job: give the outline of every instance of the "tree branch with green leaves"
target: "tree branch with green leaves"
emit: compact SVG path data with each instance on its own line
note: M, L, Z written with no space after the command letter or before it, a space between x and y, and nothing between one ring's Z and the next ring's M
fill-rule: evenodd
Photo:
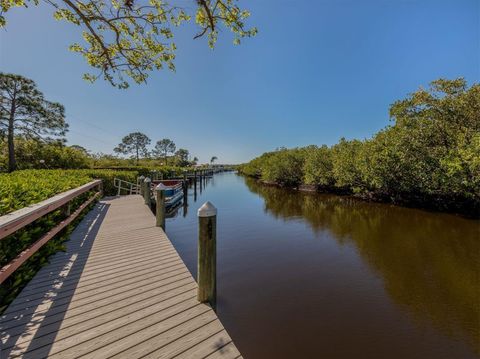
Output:
M82 28L83 41L74 43L70 47L71 51L81 54L95 71L83 75L84 79L93 82L102 77L113 85L119 88L127 88L132 80L136 83L146 82L150 72L166 68L175 71L175 54L177 47L173 39L175 28L194 18L199 29L194 38L207 37L209 46L213 48L217 40L220 28L230 29L233 33L235 44L239 44L242 38L255 36L258 30L254 27L248 28L245 22L250 15L249 11L240 9L236 0L191 0L195 6L186 8L173 5L178 1L167 2L158 0L42 0L54 8L54 18L69 22ZM7 26L6 13L14 7L26 7L31 4L38 5L41 0L1 0L0 5L0 27Z

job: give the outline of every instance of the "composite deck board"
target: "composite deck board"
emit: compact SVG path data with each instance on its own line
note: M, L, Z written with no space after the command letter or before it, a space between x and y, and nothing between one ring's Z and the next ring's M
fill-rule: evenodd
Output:
M199 303L196 299L197 284L162 229L155 226L155 219L139 195L103 199L85 217L73 232L66 244L66 251L58 253L37 274L5 311L0 319L1 358L134 358L239 358L240 354L213 310L207 305Z

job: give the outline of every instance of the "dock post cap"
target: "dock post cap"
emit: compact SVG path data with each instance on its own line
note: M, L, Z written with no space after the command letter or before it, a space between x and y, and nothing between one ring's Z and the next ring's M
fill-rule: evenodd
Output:
M199 208L197 213L198 217L207 217L216 216L217 214L217 210L216 208L211 202L207 201Z
M155 188L156 191L159 191L167 189L167 186L163 185L165 184L159 183Z

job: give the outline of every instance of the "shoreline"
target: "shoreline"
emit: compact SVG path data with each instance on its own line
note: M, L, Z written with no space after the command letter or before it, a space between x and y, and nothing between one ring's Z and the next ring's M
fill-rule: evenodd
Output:
M307 193L313 193L334 195L348 197L367 202L388 204L407 208L425 210L425 211L449 214L463 217L467 219L476 220L480 220L480 204L475 202L467 203L459 203L452 199L448 200L444 197L432 197L425 202L425 196L421 197L405 194L402 196L398 195L395 197L391 195L370 192L366 193L356 194L350 191L337 188L332 188L309 184L300 184L296 186L291 186L272 181L266 181L254 176L250 176L239 171L237 173L242 176L253 179L263 185Z

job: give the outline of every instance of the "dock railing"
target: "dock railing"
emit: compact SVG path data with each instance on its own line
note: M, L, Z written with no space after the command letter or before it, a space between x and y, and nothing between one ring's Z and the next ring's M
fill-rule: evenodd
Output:
M139 194L140 190L138 182L136 183L129 182L115 177L114 180L114 187L117 188L117 195L121 195L123 189L124 193L132 195L133 194Z
M18 210L0 217L0 241L6 238L40 218L60 208L64 210L65 218L37 240L25 249L9 262L0 268L0 284L3 282L44 245L63 229L79 216L82 211L98 197L101 197L103 192L102 180L95 180L77 188L58 194L48 199L33 205ZM71 214L71 201L84 194L96 188L96 192L86 200Z

